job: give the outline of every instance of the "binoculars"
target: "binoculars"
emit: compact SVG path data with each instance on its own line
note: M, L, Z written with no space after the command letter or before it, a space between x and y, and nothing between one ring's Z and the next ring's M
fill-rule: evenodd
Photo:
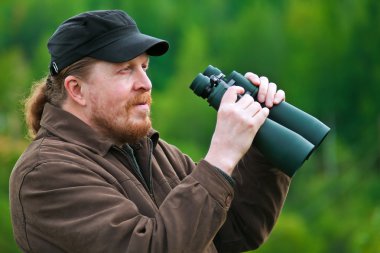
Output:
M293 176L294 174L309 157L312 153L321 143L330 131L330 128L314 117L284 101L279 104L272 107L268 117L257 133L253 142L262 154L273 164L289 176ZM218 110L222 98L227 89L232 85L244 87L245 93L251 95L255 100L259 89L238 72L234 71L227 77L217 68L209 65L203 73L198 74L189 87L195 94L207 100L210 106Z

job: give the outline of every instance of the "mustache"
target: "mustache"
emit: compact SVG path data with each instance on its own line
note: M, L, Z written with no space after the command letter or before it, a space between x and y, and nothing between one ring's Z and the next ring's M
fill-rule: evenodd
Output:
M127 104L126 105L127 110L133 106L141 104L148 104L150 106L152 102L152 98L150 93L143 93L139 95L137 95L129 100Z

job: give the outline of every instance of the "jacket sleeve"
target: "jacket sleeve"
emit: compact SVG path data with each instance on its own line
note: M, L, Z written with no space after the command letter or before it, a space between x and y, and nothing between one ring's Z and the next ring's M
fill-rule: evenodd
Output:
M214 242L219 252L241 252L258 248L266 239L273 228L282 208L287 195L291 179L279 170L273 167L261 154L253 145L251 148L239 163L233 174L235 182L235 196L228 214L228 218L214 240Z
M228 209L231 203L233 192L231 185L209 164L205 160L198 164L195 168L178 186L173 189L161 205L154 217L148 217L141 214L137 206L123 194L115 183L89 169L90 164L49 160L37 166L24 177L20 193L26 227L29 237L29 245L32 252L203 252L210 247L217 232L225 221Z

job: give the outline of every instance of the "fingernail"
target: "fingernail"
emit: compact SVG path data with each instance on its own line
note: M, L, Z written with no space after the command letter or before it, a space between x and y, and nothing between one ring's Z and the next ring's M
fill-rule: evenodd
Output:
M268 116L269 114L269 109L266 107L265 107L262 109L265 115Z

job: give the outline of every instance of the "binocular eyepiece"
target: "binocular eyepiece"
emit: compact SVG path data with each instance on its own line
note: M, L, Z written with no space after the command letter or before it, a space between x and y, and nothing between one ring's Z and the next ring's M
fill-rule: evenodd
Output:
M293 176L294 174L308 158L311 154L321 143L330 131L330 128L314 117L284 101L279 104L272 107L268 117L257 133L253 142L265 157L270 160L273 164L289 176ZM221 100L224 94L229 87L234 85L244 87L245 93L251 95L255 100L258 92L258 87L254 86L251 82L238 72L234 71L227 77L217 68L210 65L206 69L202 74L198 74L189 87L195 92L195 94L207 100L210 106L218 110L220 105Z

